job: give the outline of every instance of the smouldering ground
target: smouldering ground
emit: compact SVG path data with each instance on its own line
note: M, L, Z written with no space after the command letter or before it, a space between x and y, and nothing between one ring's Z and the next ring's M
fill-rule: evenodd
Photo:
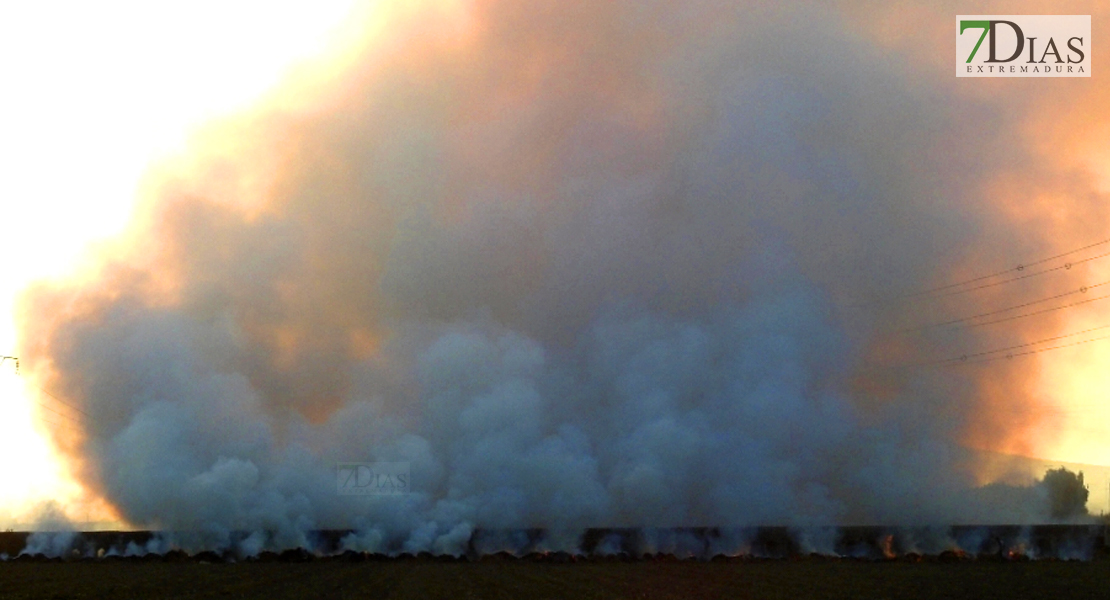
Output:
M250 563L226 564L135 562L0 563L0 598L35 598L264 598L271 600L290 598L393 598L397 599L472 598L599 598L742 598L792 599L805 598L918 598L925 599L964 598L1016 600L1026 598L1105 598L1110 596L1110 559L1087 562L998 562L924 563L811 560L780 560L761 562L655 562L555 564L519 562L437 563L414 561L352 564L335 561L303 563Z

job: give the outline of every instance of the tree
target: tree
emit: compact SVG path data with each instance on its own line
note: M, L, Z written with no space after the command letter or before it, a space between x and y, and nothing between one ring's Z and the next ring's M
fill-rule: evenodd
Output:
M1090 490L1085 486L1082 470L1077 474L1070 471L1063 467L1058 469L1048 469L1040 484L1046 492L1051 518L1063 520L1078 516L1083 516L1089 514L1086 506Z

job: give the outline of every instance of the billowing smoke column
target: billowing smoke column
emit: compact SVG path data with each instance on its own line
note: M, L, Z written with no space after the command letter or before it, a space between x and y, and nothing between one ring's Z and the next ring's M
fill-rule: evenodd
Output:
M92 282L38 287L25 297L23 365L53 392L88 412L82 436L63 441L83 480L137 527L202 533L217 546L236 532L258 532L257 547L295 547L310 530L352 528L354 548L451 551L481 530L760 525L907 524L1037 520L1040 506L985 504L975 492L973 456L959 449L973 426L1008 435L981 413L980 383L963 370L921 370L891 378L875 375L884 331L905 322L907 303L873 303L944 281L956 261L1044 250L1035 238L998 249L1006 227L973 194L993 166L984 149L994 140L900 73L897 64L851 34L838 14L726 2L513 2L396 8L349 72L298 109L267 108L224 126L222 144L196 150L189 167L162 177L125 250L106 258ZM404 497L337 494L337 462L408 462L412 492ZM900 360L950 352L926 338L894 344ZM991 332L972 332L964 340L990 346Z

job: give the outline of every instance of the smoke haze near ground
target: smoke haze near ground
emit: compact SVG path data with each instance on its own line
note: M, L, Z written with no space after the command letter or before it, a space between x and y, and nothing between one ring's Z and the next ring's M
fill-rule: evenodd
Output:
M137 527L213 532L277 531L277 546L295 545L313 528L357 528L363 547L401 538L415 550L455 547L476 528L544 528L1028 522L1047 519L1043 503L981 489L971 446L1020 451L1030 427L1042 421L1024 368L889 370L887 365L956 356L953 348L992 348L1056 332L1054 320L915 337L890 335L900 327L1014 303L990 292L923 309L909 302L877 302L1069 247L1050 229L1020 226L997 196L998 175L1037 161L1015 130L1024 108L956 87L946 61L870 41L850 7L783 8L776 3L476 2L385 10L384 27L350 69L295 110L271 105L221 124L180 163L162 169L127 239L88 281L39 285L24 296L22 350L25 371L88 413L81 436L60 439L80 478ZM401 498L337 496L335 464L352 461L407 461L414 493ZM1101 219L1105 197L1091 186L1077 203ZM1039 165L1043 186L1064 176L1051 165ZM1051 293L1050 283L1031 283L1031 296Z

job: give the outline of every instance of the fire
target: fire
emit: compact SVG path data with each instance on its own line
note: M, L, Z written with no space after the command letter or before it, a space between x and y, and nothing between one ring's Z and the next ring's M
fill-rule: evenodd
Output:
M882 538L880 545L884 558L891 559L896 558L898 555L894 548L894 537L891 533Z

